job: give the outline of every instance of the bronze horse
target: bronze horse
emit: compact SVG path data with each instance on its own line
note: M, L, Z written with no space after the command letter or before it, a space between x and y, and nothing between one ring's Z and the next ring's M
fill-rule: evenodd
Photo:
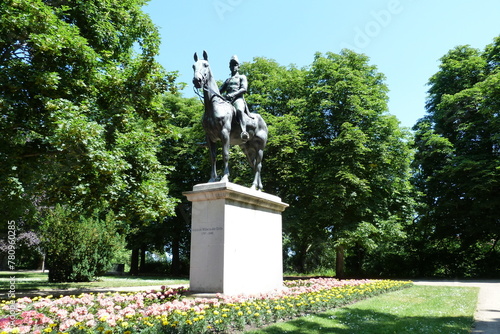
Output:
M224 174L220 181L225 182L229 182L229 169L228 165L230 145L239 145L245 154L255 174L251 189L262 190L261 172L263 155L264 149L266 145L268 136L268 131L266 123L259 114L252 113L253 119L245 115L247 124L247 131L250 137L246 142L242 140L240 135L241 131L237 120L235 108L221 95L219 89L210 69L207 53L204 50L203 55L204 59L198 59L196 52L194 55L195 64L193 66L194 71L193 84L198 89L203 89L203 95L205 111L203 117L202 124L205 131L211 159L211 176L209 182L217 182L216 162L217 158L217 141L222 141L222 151L224 166Z

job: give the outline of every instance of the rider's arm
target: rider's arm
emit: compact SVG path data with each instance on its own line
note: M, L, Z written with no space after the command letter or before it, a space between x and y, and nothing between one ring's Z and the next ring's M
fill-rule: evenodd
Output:
M219 89L219 90L221 94L225 92L227 89L227 84L229 80L226 80Z

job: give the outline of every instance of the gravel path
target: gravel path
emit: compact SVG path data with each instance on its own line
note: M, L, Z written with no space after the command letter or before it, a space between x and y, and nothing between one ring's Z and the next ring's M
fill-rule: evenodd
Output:
M478 303L475 314L475 324L472 330L471 334L500 334L500 280L462 281L434 281L414 280L415 285L430 285L453 286L462 286L479 287Z

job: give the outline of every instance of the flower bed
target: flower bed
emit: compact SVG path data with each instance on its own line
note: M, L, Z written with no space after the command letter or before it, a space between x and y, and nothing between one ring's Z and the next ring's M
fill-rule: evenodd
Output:
M0 304L0 334L9 333L101 333L105 334L160 333L220 333L236 329L242 329L247 325L259 326L296 317L304 314L323 311L386 292L410 286L411 282L383 280L356 280L310 279L285 282L285 287L282 291L252 296L226 296L220 295L212 299L193 299L184 297L185 288L171 289L164 287L159 291L123 294L117 293L82 294L78 296L22 298L12 301L5 301Z

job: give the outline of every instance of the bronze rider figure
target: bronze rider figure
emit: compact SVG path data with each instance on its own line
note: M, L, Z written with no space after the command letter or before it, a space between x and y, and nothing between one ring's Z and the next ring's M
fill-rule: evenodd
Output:
M253 119L249 112L246 102L243 96L247 91L248 87L248 81L246 76L239 73L239 60L235 54L231 59L229 65L231 72L231 77L226 80L220 88L220 93L226 93L225 98L235 107L237 119L241 127L241 139L245 142L249 140L249 135L247 131L245 113L249 118Z

